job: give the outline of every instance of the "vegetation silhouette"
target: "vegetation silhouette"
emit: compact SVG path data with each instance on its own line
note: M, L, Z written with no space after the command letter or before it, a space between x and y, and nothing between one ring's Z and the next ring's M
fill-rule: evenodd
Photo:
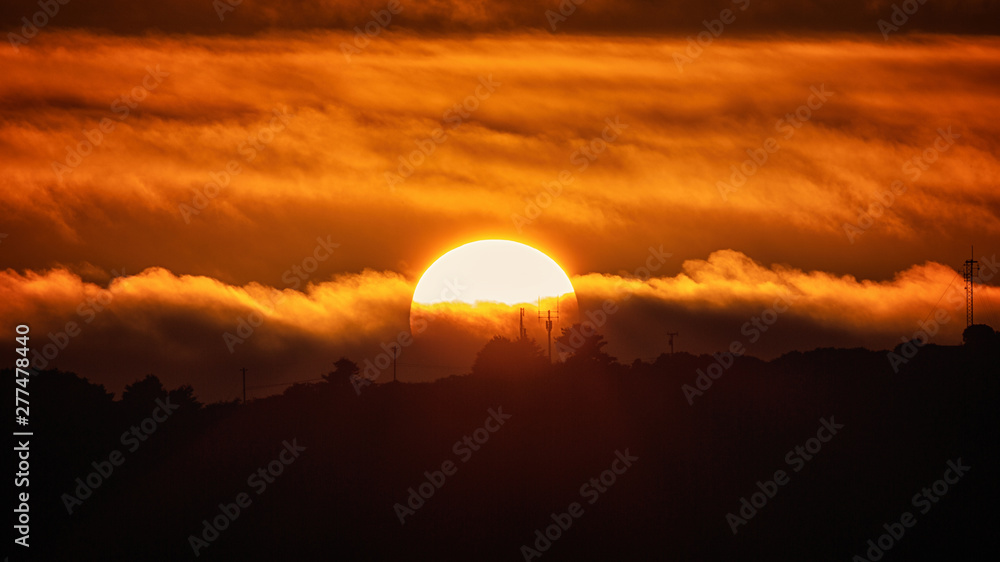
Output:
M334 363L334 370L326 374L322 375L322 379L336 388L345 389L353 387L353 379L359 376L360 368L356 363L345 357L342 357Z
M473 375L483 377L502 377L540 375L548 368L548 361L540 348L532 338L524 338L512 340L500 335L494 337L477 353L471 369Z
M196 557L202 560L523 560L521 545L535 547L536 533L576 501L584 511L542 554L543 560L851 560L909 510L918 520L885 556L898 560L973 560L991 549L998 521L998 334L978 328L966 332L966 346L922 345L895 373L884 351L831 348L789 353L769 362L740 356L691 404L680 389L717 360L713 355L672 354L624 366L604 352L604 337L571 325L554 340L564 360L551 366L535 341L494 337L478 353L470 373L427 383L374 384L359 395L350 385L358 364L342 357L322 382L292 385L282 394L250 401L199 404L190 385L168 390L151 374L127 386L118 401L103 386L71 373L45 370L32 378L31 547L36 560L193 560L189 536L204 537L204 528L243 492L252 500ZM726 517L780 469L791 478L733 534ZM941 478L947 462L959 459L972 469L923 515L910 498ZM822 418L832 418L844 427L797 472L786 460L788 452L815 436ZM394 509L447 461L458 467L401 525ZM591 504L580 487L609 468L618 450L639 459ZM69 515L64 499L117 449L125 458ZM120 438L167 400L179 408L132 452ZM260 492L248 479L280 458L285 441L306 448ZM492 410L511 416L467 457L461 454L463 438L475 436Z

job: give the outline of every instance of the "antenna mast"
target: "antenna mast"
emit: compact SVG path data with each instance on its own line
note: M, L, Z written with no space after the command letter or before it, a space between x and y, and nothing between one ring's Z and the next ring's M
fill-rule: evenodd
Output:
M678 335L680 335L676 332L668 332L667 334L669 337L670 354L673 355L674 353L674 337Z
M547 310L544 317L545 321L545 325L548 335L548 357L551 364L552 360L552 337L551 337L554 320L558 320L559 306L558 295L557 298L555 316L552 315L553 310ZM538 315L539 320L543 319L542 311L540 305L540 298L539 296Z
M964 261L964 272L963 276L966 283L967 309L967 327L973 325L974 321L973 310L973 289L974 281L979 272L979 262L974 259L974 247L972 247L972 252L969 260Z

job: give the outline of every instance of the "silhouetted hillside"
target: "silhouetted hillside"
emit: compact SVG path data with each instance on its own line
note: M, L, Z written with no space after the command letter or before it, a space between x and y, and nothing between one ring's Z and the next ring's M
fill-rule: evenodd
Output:
M495 340L482 355L475 373L426 384L375 384L354 390L351 363L340 361L326 382L293 386L282 395L240 404L199 405L189 387L165 390L154 377L135 382L117 402L102 388L68 373L42 372L31 381L36 435L32 439L32 551L54 560L192 560L233 560L536 560L522 545L538 550L543 560L848 560L865 554L889 530L905 530L884 556L884 560L977 560L994 549L992 537L998 524L997 457L998 353L996 347L922 347L895 372L885 351L826 349L791 353L768 363L750 357L673 355L625 366L604 357L599 344L554 367L539 368L537 349ZM117 450L125 460L68 514L65 500ZM971 467L944 490L939 485L951 463ZM554 521L572 522L556 539L538 539ZM249 501L232 521L224 515L243 495ZM162 419L148 436L140 424L157 415ZM908 510L917 522L911 527L894 526ZM206 533L205 524L218 517L225 529ZM410 490L434 494L411 503ZM133 425L147 439L126 438ZM522 358L535 372L517 373ZM916 497L927 487L934 499Z

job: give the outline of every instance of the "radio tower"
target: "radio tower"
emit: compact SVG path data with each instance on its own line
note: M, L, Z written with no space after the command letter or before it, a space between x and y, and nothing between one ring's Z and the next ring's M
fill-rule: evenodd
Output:
M523 340L526 339L526 330L524 324L525 308L521 306L520 311L519 339Z
M550 363L552 362L552 340L551 336L553 325L553 321L558 319L558 296L557 298L557 306L554 318L552 314L553 310L547 310L545 317L545 325L548 335L548 355ZM542 312L540 306L540 298L539 296L538 315L539 320L543 319Z
M973 310L973 289L974 281L979 272L979 262L974 259L974 246L970 258L964 262L964 272L963 276L966 283L967 309L967 327L973 325L974 321Z
M676 332L668 332L667 334L669 337L670 354L673 355L674 353L674 337L678 335L680 335Z

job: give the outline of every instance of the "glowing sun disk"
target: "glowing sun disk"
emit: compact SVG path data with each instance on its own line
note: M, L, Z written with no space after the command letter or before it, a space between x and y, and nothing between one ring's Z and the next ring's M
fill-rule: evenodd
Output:
M507 240L483 240L463 245L446 253L436 260L421 276L414 293L413 302L426 305L448 302L462 302L472 304L479 302L494 302L512 305L536 302L538 298L555 297L575 292L569 278L556 262L540 251L524 244Z

